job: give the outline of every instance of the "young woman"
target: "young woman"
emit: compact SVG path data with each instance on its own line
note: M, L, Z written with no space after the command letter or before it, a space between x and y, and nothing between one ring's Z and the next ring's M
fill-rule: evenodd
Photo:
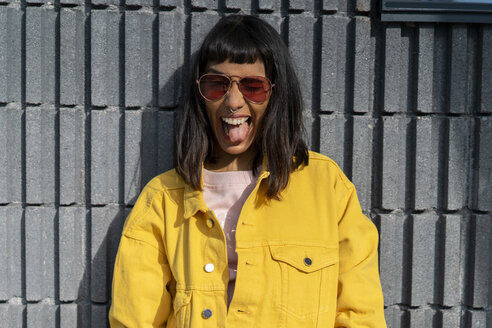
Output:
M144 189L125 224L115 265L113 281L113 301L110 312L110 322L113 327L305 327L385 327L383 300L379 279L377 251L378 235L374 225L362 214L354 187L334 162L326 157L308 150L302 139L302 104L299 86L287 48L276 31L262 20L251 16L230 15L224 18L209 32L198 53L192 72L193 78L176 131L176 168L153 179Z

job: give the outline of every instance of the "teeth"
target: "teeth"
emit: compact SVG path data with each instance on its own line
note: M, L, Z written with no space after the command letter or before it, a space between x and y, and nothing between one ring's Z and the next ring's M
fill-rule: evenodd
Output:
M240 118L222 118L223 121L228 124L233 125L238 125L242 124L247 121L248 118L247 117L244 117Z

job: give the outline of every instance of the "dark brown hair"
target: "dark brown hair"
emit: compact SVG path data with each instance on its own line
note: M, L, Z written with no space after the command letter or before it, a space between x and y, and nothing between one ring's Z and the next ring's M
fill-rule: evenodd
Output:
M253 174L266 156L270 174L265 191L268 198L279 199L279 193L287 186L290 173L303 164L307 165L309 157L307 147L302 138L303 132L302 114L303 108L300 87L288 50L277 31L264 21L254 16L231 15L223 18L215 25L205 38L194 60L190 78L186 87L183 108L176 121L175 158L177 171L188 184L195 189L201 189L202 162L214 162L213 154L214 136L206 112L204 101L200 95L195 81L203 74L208 63L221 63L228 60L234 63L253 63L260 59L264 64L267 77L275 84L268 106L262 119L262 125L258 130L254 143L257 150L253 163Z

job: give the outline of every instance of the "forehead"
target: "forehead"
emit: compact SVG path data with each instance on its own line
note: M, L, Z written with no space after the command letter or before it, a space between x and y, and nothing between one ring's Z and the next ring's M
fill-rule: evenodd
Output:
M258 60L253 63L234 63L229 61L225 61L220 63L209 63L206 67L205 73L219 73L228 75L245 76L266 76L264 63L260 60Z

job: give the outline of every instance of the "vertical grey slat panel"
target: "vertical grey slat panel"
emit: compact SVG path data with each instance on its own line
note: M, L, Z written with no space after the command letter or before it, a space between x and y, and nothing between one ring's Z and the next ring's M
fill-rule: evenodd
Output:
M465 113L467 110L467 104L469 96L469 73L468 56L470 52L468 45L468 26L464 24L456 24L451 26L451 32L452 36L450 42L451 46L450 53L451 58L450 77L450 89L449 112L454 113Z
M322 9L326 11L337 11L339 8L339 0L323 0L322 3Z
M62 8L60 11L60 103L64 105L84 105L84 100L85 67L84 22L85 16L83 11L78 8Z
M121 230L122 220L119 207L114 205L110 205L103 207L96 207L92 208L91 249L92 264L91 265L91 301L101 303L108 302L111 289L112 272L114 261L114 253L119 242L115 240L114 235L121 235Z
M210 0L190 0L191 4L192 7L197 8L206 8L210 10L213 9L217 9L218 5L218 1Z
M346 73L345 69L346 65L346 55L347 29L350 19L342 16L325 16L323 19L323 26L322 33L323 39L322 43L321 64L321 97L320 106L322 111L326 111L345 112L345 104ZM301 62L298 62L298 65L305 65Z
M203 39L207 33L216 23L220 18L217 13L213 12L205 11L207 12L195 12L190 15L191 23L191 32L190 51L191 56L198 50L202 43Z
M373 118L364 116L353 116L353 138L352 143L353 147L352 166L352 180L357 190L357 194L362 208L365 213L369 213L371 209L372 190L373 146L373 136L375 124L375 120Z
M129 107L142 106L149 104L154 104L154 99L152 99L153 90L152 77L152 27L155 16L152 12L140 11L127 11L125 17L125 105Z
M375 38L370 36L373 32L371 19L367 17L355 17L355 42L354 85L353 110L356 112L369 112L373 110L374 78L374 62Z
M173 128L174 117L172 112L158 112L157 116L158 122L158 138L157 136L158 155L157 174L158 174L173 168L173 146L174 126Z
M84 5L84 0L60 0L60 3L63 4L76 5L80 5L80 6Z
M0 102L20 102L22 89L21 82L22 78L21 67L21 42L22 38L21 33L22 12L18 6L14 7L2 7L0 9Z
M384 27L386 32L385 63L384 90L384 111L389 112L406 112L408 109L408 84L410 83L408 74L409 58L409 37L401 35L404 28L400 25L394 24L389 24Z
M60 316L60 327L80 327L77 325L78 315L78 305L74 303L70 303L72 304L60 304L60 310L59 308Z
M160 0L160 6L165 7L183 7L183 0Z
M491 265L492 241L491 237L492 233L492 216L488 214L478 214L474 216L475 226L475 231L474 252L475 258L473 272L473 308L484 308L488 306L489 294L492 290L490 274Z
M165 132L167 131L160 131L158 119L158 112L154 111L145 111L140 114L135 113L134 120L140 122L140 125L133 124L130 132L135 134L135 139L140 140L140 145L136 147L139 152L138 157L139 162L134 171L136 176L138 173L139 180L140 180L138 188L142 188L156 175L164 171L157 168L162 165L159 160L159 152L158 148L162 143L166 143L169 139L164 136L163 138L158 137L158 133ZM133 117L126 116L127 121ZM128 178L126 176L124 181L128 182ZM135 171L137 169L141 170L139 173ZM133 152L136 156L138 152L134 151ZM131 129L130 128L127 123L127 129ZM133 141L127 141L131 143ZM138 190L136 196L138 196Z
M98 204L118 203L119 199L120 177L120 163L119 130L121 114L118 110L107 110L101 111L97 110L93 110L91 116L91 204Z
M55 118L56 112L54 107L44 105L40 107L28 107L26 111L26 197L28 203L53 203L55 200L55 160L56 156L55 151L56 150L55 143Z
M402 276L403 271L409 268L403 266L403 245L404 227L405 223L408 219L402 211L390 214L380 214L380 275L381 283L384 295L384 299L385 305L391 305L403 303L402 296L403 281Z
M55 38L56 12L50 8L44 7L26 7L26 101L33 104L48 103L54 103L55 99Z
M303 120L304 132L303 137L307 145L308 149L313 149L315 148L315 144L318 144L321 137L319 135L320 131L319 130L319 126L315 126L316 117L310 114L306 113L304 113L302 120Z
M23 210L21 206L2 206L0 209L0 249L3 249L0 253L0 301L7 301L12 298L22 298L22 263L20 259L22 258L22 220Z
M282 0L258 0L258 5L259 9L265 10L280 11L282 4Z
M148 7L152 7L153 5L153 0L125 0L125 4L128 6L137 6Z
M56 209L52 207L40 207L35 206L26 208L25 212L26 268L26 299L29 301L39 301L48 298L54 298L55 294L55 271L55 245L54 224L56 213ZM52 310L51 305L45 304L47 308L40 308L33 305L28 308L28 322L29 320L29 309L33 309L35 318L42 313ZM41 319L36 322L43 322ZM47 317L40 317L45 319Z
M98 328L100 328L107 327L108 319L108 307L105 305L92 305L91 308L91 327Z
M250 0L225 0L225 7L231 9L238 9L247 10L251 9L251 5L252 1Z
M384 309L385 316L386 322L388 327L393 328L400 328L405 326L402 324L404 316L405 316L405 312L402 310L397 306L391 306Z
M158 55L159 69L159 96L158 105L164 107L174 107L178 105L179 100L181 93L182 66L184 62L184 34L185 16L179 12L174 11L170 12L163 12L159 13L159 51Z
M492 25L482 25L482 38L481 42L482 48L481 76L482 80L481 87L481 102L480 106L481 112L492 113Z
M119 31L120 17L120 13L113 11L106 11L99 10L91 12L91 86L92 104L98 106L115 106L119 104L120 77L119 52L120 35Z
M10 104L0 108L0 187L0 203L21 202L22 200L22 122L22 118L23 112L19 106L15 104Z
M288 35L289 39L289 50L294 62L299 80L302 93L305 110L309 112L312 106L312 100L313 54L314 27L315 19L311 14L303 13L304 14L292 15L289 18L289 31Z
M62 328L66 327L89 328L105 327L107 323L103 321L96 325L91 325L90 304L82 304L70 303L68 304L60 304L60 327Z
M85 161L85 122L86 118L83 106L74 108L61 108L59 113L60 117L60 173L60 203L65 205L74 203L81 204L85 202L85 176L86 172Z
M423 308L419 308L415 309L412 309L408 312L410 312L410 328L432 327L434 319L435 314L433 310L428 308L427 309Z
M480 309L481 310L469 310L465 312L468 316L468 322L465 322L465 327L476 328L487 328L486 315L485 311Z
M371 0L356 0L355 3L355 11L358 12L365 13L370 12L371 8ZM350 2L350 1L351 0L347 1Z
M447 163L448 167L448 175L447 208L451 210L459 209L467 205L468 201L469 171L471 155L469 141L472 134L470 117L451 117L449 120L449 155Z
M412 256L412 261L411 268L412 272L411 287L411 306L424 306L427 304L435 304L434 294L435 280L434 281L437 257L436 253L436 227L438 218L436 214L427 213L413 215L412 221L413 225ZM422 325L414 327L427 327L427 325Z
M290 0L288 1L289 7L289 9L304 11L313 11L314 7L313 9L314 2L310 0Z
M418 69L417 92L416 96L417 98L417 112L429 113L438 111L434 103L434 85L435 73L434 62L435 50L434 46L435 42L435 24L420 24L418 28Z
M37 327L41 326L46 327L56 327L56 313L58 309L58 305L53 304L49 303L38 303L34 304L27 304L27 327Z
M477 208L483 211L492 211L492 119L488 117L486 118L481 118L479 130L480 132L479 159L478 186L478 201Z
M7 324L9 328L23 328L23 313L25 306L19 303L19 304L6 303L2 303L0 306L0 322Z
M124 183L125 181L124 192L124 200L125 204L134 204L140 192L142 187L143 161L142 157L145 155L142 150L143 144L142 140L143 130L151 128L142 126L142 117L143 115L141 111L127 111L125 114L125 138L124 142L125 152L125 172Z
M388 209L405 208L406 179L407 163L406 159L407 141L407 135L410 122L408 117L383 117L383 151L382 174L382 207Z
M345 129L346 119L343 115L337 114L330 115L320 115L320 152L330 157L343 169L345 168L344 157L345 150L344 146L345 142Z
M282 35L281 27L284 20L278 13L267 14L263 13L258 13L258 17L264 20L274 28L278 33Z
M461 229L462 219L461 215L454 214L444 216L444 230L445 234L444 247L444 252L442 260L444 264L443 267L444 271L443 282L443 296L442 305L450 307L455 306L459 306L461 301L462 280L462 276L464 265L464 260L462 255L463 251L462 241L463 230ZM453 327L455 326L443 325L443 327ZM450 315L450 320L453 320L454 316Z
M75 301L80 297L85 297L85 291L84 270L86 266L86 211L85 207L59 207L59 214L58 228L59 234L59 287L60 285L59 297L61 301Z
M454 309L451 309L441 310L442 314L442 324L440 327L444 328L451 327L460 327L461 318L461 314L460 309L452 308Z
M121 0L91 0L91 3L95 5L103 5L112 6L110 5L119 6L121 1ZM107 10L106 8L105 11Z
M449 113L449 89L450 61L450 57L448 49L449 47L450 25L444 24L436 24L434 27L434 38L433 79L434 81L432 89L432 97L435 110L436 113ZM418 105L418 98L417 100L417 107Z
M416 161L415 184L415 209L437 208L438 204L438 186L441 182L438 180L439 162L440 137L442 121L439 117L418 117L416 121L416 129L417 133L416 140Z
M125 179L125 203L133 204L141 190L148 181L157 175L173 168L173 112L161 111L145 111L143 112L128 112L125 118L126 122L127 137L125 143L126 164Z

